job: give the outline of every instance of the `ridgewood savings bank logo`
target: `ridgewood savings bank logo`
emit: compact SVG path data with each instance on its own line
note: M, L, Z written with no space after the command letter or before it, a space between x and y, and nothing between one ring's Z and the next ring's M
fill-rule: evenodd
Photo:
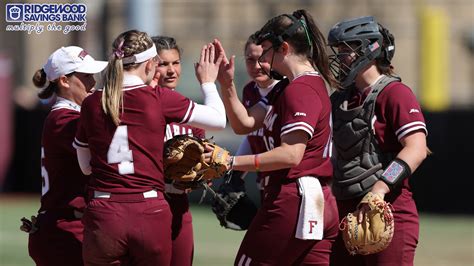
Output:
M85 31L87 23L86 15L87 13L87 5L79 3L75 4L65 4L49 3L45 4L29 3L27 4L6 4L6 14L5 18L7 23L16 23L14 24L6 24L6 31L24 31L30 34L33 32L40 34L46 29L48 31L62 31L65 35L72 31ZM55 24L63 22L70 23L76 23L74 24L65 24L67 25Z

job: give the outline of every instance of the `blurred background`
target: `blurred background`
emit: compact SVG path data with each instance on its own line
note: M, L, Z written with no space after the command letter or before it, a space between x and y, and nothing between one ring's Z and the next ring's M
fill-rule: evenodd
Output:
M113 39L121 32L134 28L147 32L151 35L172 35L184 51L182 60L183 70L179 91L199 102L200 98L199 85L194 75L193 63L197 61L201 46L219 37L229 53L237 56L236 84L240 89L248 80L243 59L243 46L248 36L260 28L270 17L300 9L308 9L325 36L332 25L344 18L372 15L395 35L396 51L393 66L406 84L411 87L421 103L429 131L428 144L433 153L416 172L411 180L421 219L420 243L417 250L416 265L474 265L474 210L470 196L473 192L474 178L473 170L474 130L474 1L470 0L283 0L123 0L86 0L82 1L54 1L54 3L84 3L87 7L87 22L84 31L74 31L67 34L45 30L41 33L7 31L8 22L4 19L7 3L44 3L48 1L8 1L0 4L0 160L0 265L33 265L27 254L27 235L17 230L21 216L32 215L38 209L41 186L40 163L40 143L43 120L49 111L50 103L39 101L31 79L34 72L42 67L49 55L60 46L77 45L83 47L96 59L107 60ZM196 203L193 207L196 237L195 265L230 265L244 233L221 229L207 204L209 199L198 205L203 192L192 192L191 199ZM214 136L216 141L234 152L242 139L227 128L224 132L209 132L208 136ZM252 197L258 199L254 183L250 180L246 185Z

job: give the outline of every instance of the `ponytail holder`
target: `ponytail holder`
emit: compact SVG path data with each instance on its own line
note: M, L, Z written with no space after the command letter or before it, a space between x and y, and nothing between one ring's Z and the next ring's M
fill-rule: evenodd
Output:
M302 10L298 10L294 11L292 15L298 19L301 19L303 17L303 13Z
M46 81L43 87L43 89L45 89L49 87L51 83L51 80L50 82L47 78Z
M49 86L51 82L48 78L48 77L45 70L44 69L43 67L41 70L42 74L41 74L43 78L43 74L46 81L45 82L45 83L42 88L44 89L48 87L49 87Z
M313 52L313 47L310 35L309 34L308 27L304 18L303 16L300 20L299 18L299 20L302 25L304 29L305 33L308 43L308 44L310 48L310 53L312 56Z
M113 52L114 54L117 59L121 59L124 58L124 52L122 48L124 43L124 40L122 40L116 50L115 48Z

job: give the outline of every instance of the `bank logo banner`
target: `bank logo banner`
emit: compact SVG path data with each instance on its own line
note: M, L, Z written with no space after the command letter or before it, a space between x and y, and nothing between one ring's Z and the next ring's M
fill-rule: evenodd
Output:
M23 5L21 4L7 4L6 7L6 22L19 22L23 21Z
M87 5L80 3L22 3L7 3L5 10L5 19L7 23L14 23L6 25L6 31L24 31L30 33L34 32L38 34L42 33L44 30L51 31L62 31L65 35L72 31L85 31L87 19ZM67 23L64 25L59 23Z

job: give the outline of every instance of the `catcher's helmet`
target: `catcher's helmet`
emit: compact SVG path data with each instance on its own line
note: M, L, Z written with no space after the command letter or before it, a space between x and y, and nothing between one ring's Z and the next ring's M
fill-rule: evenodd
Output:
M330 56L330 66L333 73L339 80L344 88L349 86L353 83L358 72L369 64L372 60L379 59L385 59L390 65L390 60L393 58L394 52L393 36L384 28L375 21L374 17L370 16L365 16L340 22L332 27L328 35L328 45L332 48L334 55ZM338 52L336 49L342 45L345 46L352 52ZM352 57L352 62L348 65L344 63L343 58L349 55Z

